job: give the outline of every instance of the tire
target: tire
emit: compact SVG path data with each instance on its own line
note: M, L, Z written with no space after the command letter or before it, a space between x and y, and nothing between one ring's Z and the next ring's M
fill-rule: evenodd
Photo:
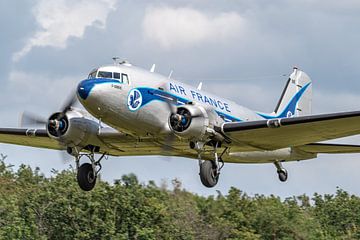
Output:
M200 179L203 185L209 188L210 188L214 187L217 183L219 178L219 174L217 172L215 164L213 161L204 161L200 166Z
M286 182L288 177L288 174L286 170L284 169L282 169L278 171L278 176L280 181L282 182Z
M80 188L85 191L91 191L94 187L96 183L96 176L94 177L93 169L91 164L89 163L83 163L79 168L77 172L77 181Z

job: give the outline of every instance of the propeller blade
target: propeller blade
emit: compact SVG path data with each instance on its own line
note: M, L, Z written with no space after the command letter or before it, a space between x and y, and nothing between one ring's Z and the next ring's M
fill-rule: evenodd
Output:
M166 153L169 152L171 152L173 149L173 145L176 139L177 138L175 134L171 133L170 133L165 137L164 141L164 145L162 147L162 151Z
M171 114L172 116L172 114L176 114L177 110L176 103L177 105L177 100L175 99L170 98L166 98L165 102L167 103L167 106Z
M60 156L63 164L68 164L73 162L74 160L73 161L74 157L72 155L68 154L66 150L62 150L58 153L60 153Z
M65 103L61 109L62 113L64 114L71 109L72 105L74 105L74 104L77 100L77 96L75 92L73 92L68 98Z
M173 146L175 142L177 137L176 136L174 133L170 133L165 137L164 142L164 144L162 146L162 151L166 157L167 158L163 158L164 161L170 162L172 160L172 156L171 152L175 149L174 148Z
M171 114L175 114L177 110L176 104L177 106L178 102L178 101L176 97L170 94L169 95L169 91L167 86L166 84L159 87L159 89L163 91L160 96L165 100L165 103L167 103L167 106Z
M35 114L28 112L27 113L26 111L22 113L20 119L20 127L28 126L41 125L46 125L47 123L47 119L41 116L39 116Z
M170 129L171 130L169 134L164 138L164 143L162 146L162 152L166 153L164 154L166 155L173 151L173 146L176 139L177 138L173 131ZM168 98L164 98L166 99L165 101L168 109L170 113L169 118L170 118L177 113L177 99L175 99L170 97ZM170 161L170 159L165 160L168 161Z

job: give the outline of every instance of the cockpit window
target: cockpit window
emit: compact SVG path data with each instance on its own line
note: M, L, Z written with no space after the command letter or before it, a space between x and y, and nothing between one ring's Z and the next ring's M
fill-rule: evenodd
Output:
M122 74L122 82L128 84L129 84L129 82L128 75L126 74Z
M98 76L96 77L101 78L112 78L112 72L99 71L98 74Z
M97 70L99 69L94 69L88 76L88 79L99 78L106 78L119 80L120 84L121 83L129 84L129 78L127 74L118 72L99 71Z
M90 73L88 77L89 79L96 78L96 76L97 70L94 70L94 71Z
M120 73L116 72L113 73L113 78L116 79L120 79Z

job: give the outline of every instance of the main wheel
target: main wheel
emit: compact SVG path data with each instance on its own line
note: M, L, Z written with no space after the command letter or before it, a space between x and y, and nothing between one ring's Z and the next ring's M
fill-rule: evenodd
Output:
M287 181L288 175L287 171L285 170L287 169L280 169L282 170L278 170L278 173L279 179L282 183L283 182Z
M85 191L89 191L93 189L96 183L96 176L94 176L94 174L92 166L90 163L83 163L79 168L77 174L77 181L80 188Z
M212 161L204 161L200 166L200 179L203 185L209 188L213 187L217 184L219 177L215 163Z

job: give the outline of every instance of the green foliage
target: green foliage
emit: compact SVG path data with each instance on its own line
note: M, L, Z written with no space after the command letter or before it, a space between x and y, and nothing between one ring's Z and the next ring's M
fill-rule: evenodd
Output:
M283 200L275 196L256 195L252 197L236 188L231 188L225 197L219 192L217 196L199 196L182 189L180 180L175 179L171 190L158 186L152 181L147 184L140 183L135 175L131 174L123 176L112 185L100 180L93 191L85 192L79 189L76 182L75 173L72 169L55 173L54 177L46 178L41 174L39 169L34 170L22 164L17 171L0 160L0 239L147 239L246 239L360 239L360 198L338 189L335 195L323 195L315 194L312 199L304 195Z

